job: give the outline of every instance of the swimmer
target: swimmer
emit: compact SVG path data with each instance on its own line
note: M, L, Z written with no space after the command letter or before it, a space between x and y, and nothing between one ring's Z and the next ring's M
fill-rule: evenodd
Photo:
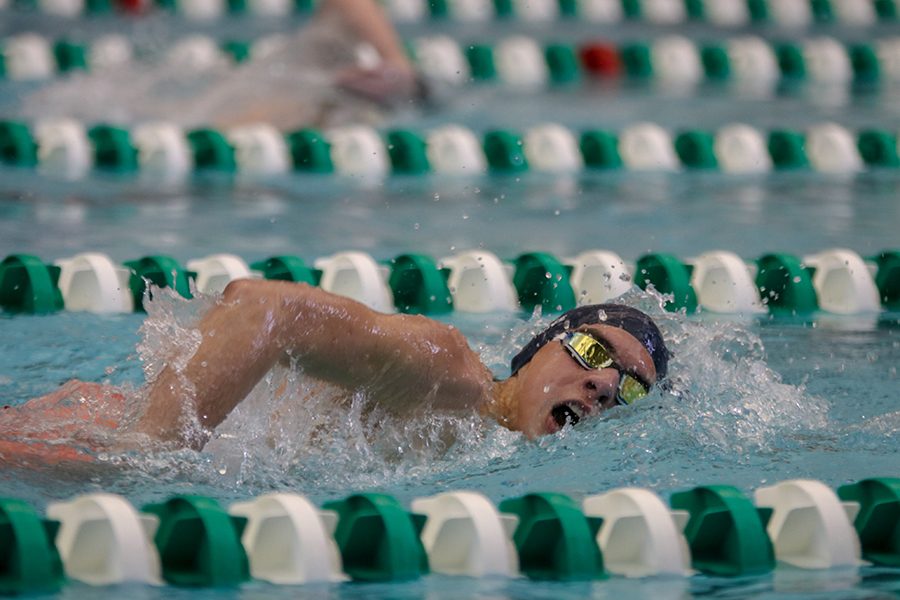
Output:
M374 0L321 0L312 21L291 35L280 36L239 66L218 63L201 67L164 60L160 63L127 63L94 72L75 72L44 87L22 100L20 110L25 118L69 117L88 123L99 122L126 124L162 120L186 127L212 126L226 128L259 123L272 125L283 130L380 121L386 109L423 100L425 88L383 8ZM368 48L367 60L361 60L360 48Z
M608 304L584 306L566 312L535 337L512 359L510 377L498 381L456 328L423 316L379 313L358 302L306 284L264 280L231 281L220 300L199 320L200 340L196 351L179 370L169 363L148 386L145 411L132 425L134 431L172 446L202 449L215 429L273 367L280 364L295 364L308 376L332 384L350 396L361 390L371 403L392 414L412 419L433 411L478 413L530 438L553 433L619 405L629 405L647 394L667 373L668 352L659 329L646 314L625 305ZM27 415L32 402L38 410L47 398L30 401L15 411ZM87 394L99 393L98 383Z

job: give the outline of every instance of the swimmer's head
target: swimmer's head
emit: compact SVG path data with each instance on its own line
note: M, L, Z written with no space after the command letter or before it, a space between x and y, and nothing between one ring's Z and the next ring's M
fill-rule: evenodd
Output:
M621 404L629 404L646 394L655 383L666 376L669 355L660 331L651 318L637 309L617 304L600 304L575 308L555 319L543 332L536 336L512 359L511 368L512 376L503 383L499 409L502 423L531 437L556 432L567 423L575 424L582 419Z

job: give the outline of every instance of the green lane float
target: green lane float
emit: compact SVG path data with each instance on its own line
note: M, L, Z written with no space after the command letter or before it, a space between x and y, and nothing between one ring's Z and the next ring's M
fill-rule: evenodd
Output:
M305 262L299 257L287 255L282 255L255 262L250 265L252 270L262 272L264 279L298 282L314 285L318 284L321 273L307 266Z
M419 175L427 173L431 170L426 151L426 143L417 133L407 130L394 130L387 133L387 146L394 174Z
M390 264L391 270L388 282L393 294L394 304L398 311L406 313L433 315L450 313L453 309L453 300L444 274L438 269L434 259L422 254L404 254L393 259Z
M841 499L859 503L860 510L856 517L854 524L862 545L862 556L877 565L900 567L900 478L875 478L864 480L854 484L841 486L837 492Z
M858 145L860 155L867 165L874 167L880 167L895 168L900 167L900 156L898 156L898 146L896 136L886 131L880 130L869 129L859 132Z
M618 148L618 139L615 134L600 130L588 130L581 134L579 146L586 166L594 169L609 170L622 168L623 163Z
M746 496L733 487L718 485L694 488L693 490L673 494L670 503L673 508L688 511L690 517L685 528L685 536L690 548L694 568L706 574L718 576L732 576L755 575L771 572L775 566L773 545L766 533L766 525L771 514L771 509L757 509Z
M10 312L32 314L49 314L63 309L64 303L62 295L58 287L60 267L44 264L40 259L31 255L19 254L6 257L0 265L0 308Z
M532 311L538 304L546 312L560 312L575 307L575 295L569 279L570 270L557 259L548 253L535 252L520 255L514 262L515 268L513 284L517 292L520 305L527 311Z
M129 131L122 128L105 125L98 125L89 129L87 134L94 148L94 165L99 168L118 173L127 173L136 171L138 167L138 152L132 143Z
M163 288L172 288L185 298L190 298L191 294L188 279L196 275L187 271L173 258L161 255L154 255L123 263L132 273L129 283L136 310L144 310L143 301L148 282Z
M355 494L343 500L325 503L322 508L336 512L339 520L334 535L342 556L344 570L353 580L366 581L397 581L414 580L429 572L428 557L419 535L425 524L425 516L408 513L396 499L386 494Z
M699 169L714 170L718 168L718 163L714 149L714 137L710 132L694 130L681 133L675 139L675 149L683 165L690 168Z
M160 523L153 540L158 549L163 578L172 585L195 587L234 587L250 579L248 559L241 542L241 535L246 524L246 518L232 516L223 510L215 500L207 497L186 495L173 498L164 503L147 505L142 511L158 516Z
M38 148L29 128L26 124L16 121L0 121L0 160L4 164L17 167L33 167L37 165Z
M528 163L525 155L522 138L514 132L505 130L496 130L485 133L483 147L491 171L495 173L520 173L528 170Z
M800 132L785 130L774 130L769 134L768 145L769 153L776 168L780 170L791 170L809 167L809 163L805 149L805 141L803 136Z
M322 133L313 129L301 129L287 135L287 142L294 170L299 172L316 173L334 173L334 167L331 157L331 146Z
M63 566L54 541L57 534L59 524L54 521L42 520L32 508L24 502L16 499L2 498L0 502L0 594L9 595L44 593L53 593L60 589L64 581Z
M606 577L602 555L595 540L603 519L585 516L572 499L562 494L550 493L538 493L504 501L499 504L500 511L516 515L519 520L513 539L519 555L520 570L531 579L544 580L575 581L602 579Z
M234 148L228 141L223 134L213 129L205 128L189 132L186 137L193 153L194 164L196 168L231 173L235 171L237 167Z
M755 283L760 292L762 302L769 308L770 312L804 315L814 312L818 309L818 300L811 276L810 269L803 265L797 257L784 253L774 253L761 256L757 261L757 272Z
M672 255L663 253L654 253L645 255L638 259L635 268L635 280L638 286L645 290L651 283L658 292L665 294L672 294L673 298L666 303L667 310L675 311L685 309L689 314L696 311L698 304L696 293L691 284L691 269Z
M882 304L886 309L893 310L900 310L900 251L885 251L878 255L875 259L877 266L877 272L875 277L875 281Z

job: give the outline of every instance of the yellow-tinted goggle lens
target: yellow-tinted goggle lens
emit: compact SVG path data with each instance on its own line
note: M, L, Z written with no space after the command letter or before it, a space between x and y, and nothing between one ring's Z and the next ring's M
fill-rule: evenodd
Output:
M584 333L576 332L571 334L565 343L577 356L586 368L597 369L609 368L614 362L612 357L609 352L598 340Z
M629 405L647 395L648 391L642 382L628 374L623 374L619 384L617 399L621 404Z

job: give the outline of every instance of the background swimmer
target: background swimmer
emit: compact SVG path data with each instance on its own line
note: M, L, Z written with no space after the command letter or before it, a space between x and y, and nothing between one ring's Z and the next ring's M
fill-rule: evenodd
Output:
M511 377L498 382L457 329L422 316L378 313L355 301L305 284L260 280L241 280L230 283L221 299L199 320L197 349L185 362L167 364L150 384L144 411L131 429L176 446L203 448L215 429L275 365L294 364L311 377L336 386L345 393L334 402L348 402L353 393L363 391L372 405L404 419L416 419L434 412L476 412L530 438L557 432L566 425L624 403L635 401L666 375L668 354L660 332L648 315L624 305L595 305L574 309L559 317L514 358ZM52 405L56 393L13 410L25 416ZM96 385L88 394L105 393L113 404L122 402ZM114 417L98 414L94 419Z
M312 22L237 66L226 64L197 66L164 61L154 65L125 64L108 71L74 74L66 80L49 85L22 100L22 112L26 118L70 117L82 120L124 124L161 119L187 127L208 125L226 127L262 122L284 129L379 120L385 108L421 98L422 84L389 20L376 0L322 0ZM372 49L378 60L361 60L360 48Z

